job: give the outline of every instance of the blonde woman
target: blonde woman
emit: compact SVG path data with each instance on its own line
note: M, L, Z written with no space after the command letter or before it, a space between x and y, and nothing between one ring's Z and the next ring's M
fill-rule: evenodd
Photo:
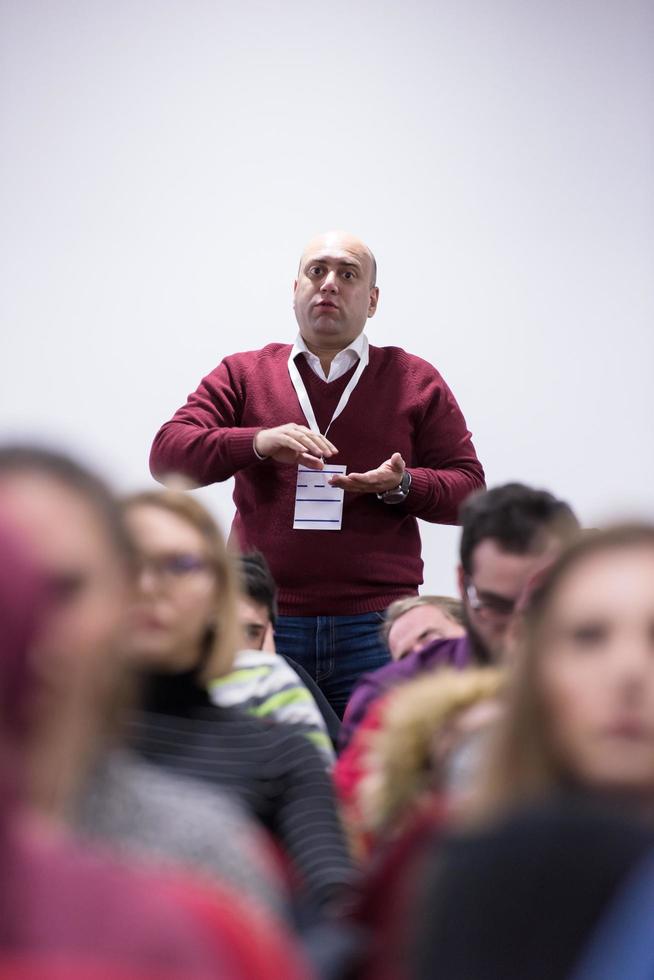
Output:
M221 534L209 513L192 496L163 491L135 495L124 502L125 517L138 555L138 596L128 643L130 656L143 670L145 682L142 711L131 727L132 744L145 758L164 767L208 781L233 793L279 840L299 879L307 917L319 916L338 903L349 883L351 864L328 775L317 749L293 729L211 704L205 685L230 670L239 639L234 571Z

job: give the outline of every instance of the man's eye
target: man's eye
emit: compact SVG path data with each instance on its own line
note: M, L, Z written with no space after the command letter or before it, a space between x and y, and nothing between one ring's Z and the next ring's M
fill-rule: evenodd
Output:
M319 276L320 275L322 271L322 267L317 265L315 265L309 268L309 274L315 277Z
M353 271L349 270L345 270L342 275L344 279L349 280L350 280L355 278L355 274Z
M479 597L482 607L499 615L509 615L514 611L515 605L514 601L500 596L490 595L486 595L482 593Z

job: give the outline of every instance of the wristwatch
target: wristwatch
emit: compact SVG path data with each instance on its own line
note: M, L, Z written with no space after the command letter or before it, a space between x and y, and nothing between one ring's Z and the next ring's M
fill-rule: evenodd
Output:
M385 504L393 505L403 501L407 498L411 484L411 475L406 469L398 486L390 489L380 494L377 494L378 499L382 500Z

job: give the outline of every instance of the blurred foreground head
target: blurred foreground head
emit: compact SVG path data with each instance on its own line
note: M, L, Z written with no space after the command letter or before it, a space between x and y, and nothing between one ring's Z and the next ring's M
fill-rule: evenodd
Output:
M66 796L84 757L91 753L100 725L113 721L113 708L120 672L116 656L130 585L132 551L113 497L102 481L72 459L49 450L23 446L0 447L0 510L28 548L45 581L49 598L47 615L29 656L34 679L33 725L31 763L33 794L43 807L56 809Z
M509 690L507 711L480 798L482 813L546 795L556 789L571 788L626 801L650 811L654 804L654 525L628 525L589 533L568 548L551 566L532 595L526 615L523 636Z
M37 633L42 616L46 597L44 582L14 532L1 521L0 527L0 620L2 627L0 638L0 799L6 804L13 787L13 780L20 766L17 757L29 723L29 698L31 683L28 661L28 651Z
M235 653L241 644L236 610L237 592L236 575L221 532L213 518L205 508L190 495L171 491L152 491L130 496L123 503L126 524L135 548L137 564L137 595L126 646L128 654L133 663L151 672L174 674L196 670L199 680L219 677L231 670Z
M539 572L579 530L579 523L568 504L544 490L539 490L517 483L511 483L488 490L474 493L464 503L459 514L462 530L458 575L467 631L476 659L481 663L495 662L502 657L514 613L524 591Z

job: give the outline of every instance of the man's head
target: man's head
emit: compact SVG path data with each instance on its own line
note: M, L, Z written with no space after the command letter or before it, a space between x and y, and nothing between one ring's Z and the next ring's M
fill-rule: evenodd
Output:
M301 333L308 347L317 351L337 351L345 348L363 331L367 318L372 317L376 310L379 292L376 282L376 262L371 251L362 241L345 232L333 231L319 236L312 240L303 252L294 286L294 310Z
M276 585L263 555L255 551L240 557L239 564L242 588L238 603L238 616L245 643L248 649L261 650L263 646L267 631L274 626L277 614Z
M543 490L535 490L517 482L472 494L461 507L460 518L463 527L460 547L459 586L464 607L464 618L477 658L483 662L497 660L501 655L516 604L528 583L545 563L557 554L564 543L579 530L579 524L569 505Z
M429 596L413 596L395 601L388 607L384 624L384 633L392 659L398 661L408 654L418 650L433 640L460 637L465 631L462 622L462 610L460 601L449 597Z

